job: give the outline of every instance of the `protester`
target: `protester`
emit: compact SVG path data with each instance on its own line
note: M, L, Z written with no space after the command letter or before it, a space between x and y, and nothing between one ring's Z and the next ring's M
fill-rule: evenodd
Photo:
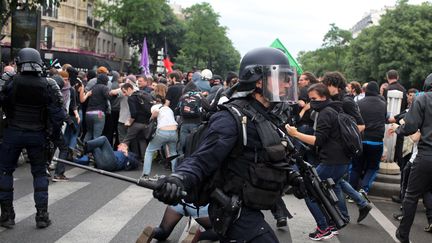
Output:
M336 184L334 190L339 200L337 205L345 218L350 218L346 214L347 210L339 182L342 178L349 167L350 159L345 153L341 145L342 141L340 137L337 118L337 113L342 111L342 106L341 102L331 102L330 95L328 88L323 84L314 84L308 90L309 99L311 100L310 105L313 110L319 113L316 122L315 135L308 135L300 132L294 127L286 124L286 128L289 135L298 139L308 144L318 147L319 164L316 168L318 174L322 180L332 178ZM334 232L338 231L328 220L322 212L317 203L306 197L306 203L314 218L317 224L316 231L309 234L310 239L315 240L328 239L334 236Z
M150 141L146 149L145 154L144 161L143 172L142 176L145 180L154 179L149 177L151 171L151 167L153 158L153 153L166 145L168 146L168 152L167 157L169 157L177 155L176 147L178 138L177 129L177 123L175 119L173 111L167 106L162 104L165 104L165 96L167 91L167 87L163 84L158 84L155 89L156 99L156 104L151 107L151 119L157 119L157 128L153 138ZM176 159L171 160L171 166L173 172L176 164Z
M387 120L387 103L379 97L379 89L378 84L374 81L370 81L366 88L365 97L357 103L360 109L361 116L363 117L365 124L365 129L363 135L363 152L359 159L353 159L353 162L350 177L350 183L356 190L361 189L368 193L376 176L379 169L380 160L383 152L383 141L385 129L385 125Z

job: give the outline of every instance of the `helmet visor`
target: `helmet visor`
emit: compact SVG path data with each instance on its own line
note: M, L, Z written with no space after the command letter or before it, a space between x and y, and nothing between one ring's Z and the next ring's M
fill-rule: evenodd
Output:
M297 83L293 81L293 72L288 65L271 65L264 68L263 83L263 96L271 102L289 102L287 101L296 102L297 100Z

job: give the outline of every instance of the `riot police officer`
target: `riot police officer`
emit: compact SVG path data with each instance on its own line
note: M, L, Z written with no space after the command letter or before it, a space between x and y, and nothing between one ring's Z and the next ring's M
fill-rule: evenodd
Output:
M281 51L271 48L258 48L247 53L242 60L240 65L239 86L229 102L223 105L220 111L211 116L207 130L204 135L204 139L193 154L185 159L176 169L174 174L159 180L153 195L161 201L170 204L178 204L182 197L182 191L187 191L186 201L196 202L208 197L209 207L209 215L214 229L219 235L221 242L279 242L271 228L265 221L261 210L271 209L280 199L283 189L287 184L298 185L302 179L297 172L293 172L288 166L287 151L277 127L283 123L283 116L286 103L295 93L295 84L291 84L290 79L291 72L287 58Z
M47 160L45 150L47 142L47 127L49 123L52 137L56 131L58 133L65 117L65 113L62 107L62 98L58 87L54 80L42 77L43 69L43 63L38 51L31 48L23 48L18 52L16 60L18 74L6 83L1 96L0 103L6 114L6 127L4 133L3 143L0 150L0 202L1 208L0 225L6 228L12 228L15 223L15 213L13 207L13 174L20 154L23 147L27 150L31 166L31 172L33 176L34 198L37 211L36 216L36 227L45 228L51 223L47 209L48 205L48 195Z

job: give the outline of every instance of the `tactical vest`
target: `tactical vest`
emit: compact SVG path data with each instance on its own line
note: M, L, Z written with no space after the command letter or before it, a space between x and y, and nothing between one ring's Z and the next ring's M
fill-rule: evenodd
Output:
M48 84L46 79L40 77L28 75L14 75L8 104L6 108L7 126L12 128L16 128L21 130L36 131L40 131L45 129L46 125L47 114L46 107L48 103Z
M217 173L214 178L215 186L222 189L227 195L239 195L242 200L244 205L250 208L265 210L269 209L274 205L276 200L282 195L282 191L287 183L289 168L286 149L282 144L281 137L276 127L254 108L250 105L251 100L239 99L225 104L222 108L230 111L236 119L241 121L237 122L239 134L238 143L241 144L241 149L235 148L224 162L222 167Z

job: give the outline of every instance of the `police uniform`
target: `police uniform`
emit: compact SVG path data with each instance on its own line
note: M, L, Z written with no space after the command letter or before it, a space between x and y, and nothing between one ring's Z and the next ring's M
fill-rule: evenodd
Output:
M280 92L266 95L269 90L277 90L280 81L286 82L286 69L282 72L277 72L285 65L289 65L285 55L277 49L267 48L261 48L252 51L243 58L240 67L240 84L237 96L223 106L222 110L211 116L208 127L203 140L196 151L189 157L185 158L180 166L176 168L175 173L159 181L153 196L164 202L171 204L178 203L181 196L180 190L185 190L188 194L186 201L201 201L197 199L208 198L209 206L209 215L213 228L223 242L278 242L276 235L265 220L261 210L270 210L280 199L283 189L288 184L296 184L299 177L289 166L287 149L281 144L283 139L274 123L270 111L273 106L266 107L250 94L254 92L262 94L271 102L280 99ZM264 80L262 90L256 90L258 80Z
M36 219L37 227L42 228L47 227L50 223L47 210L48 202L48 190L47 159L45 151L47 140L47 124L51 123L54 130L58 130L65 117L65 114L61 107L61 100L58 93L54 90L56 86L51 79L50 81L40 76L43 64L39 52L31 48L23 48L18 54L17 63L20 73L14 76L12 80L6 84L1 102L1 104L6 114L7 120L2 146L0 150L0 193L1 215L0 222L1 226L8 228L13 228L15 215L13 208L13 173L16 167L18 158L23 148L27 150L31 166L31 172L33 176L34 195L35 205L37 210Z

